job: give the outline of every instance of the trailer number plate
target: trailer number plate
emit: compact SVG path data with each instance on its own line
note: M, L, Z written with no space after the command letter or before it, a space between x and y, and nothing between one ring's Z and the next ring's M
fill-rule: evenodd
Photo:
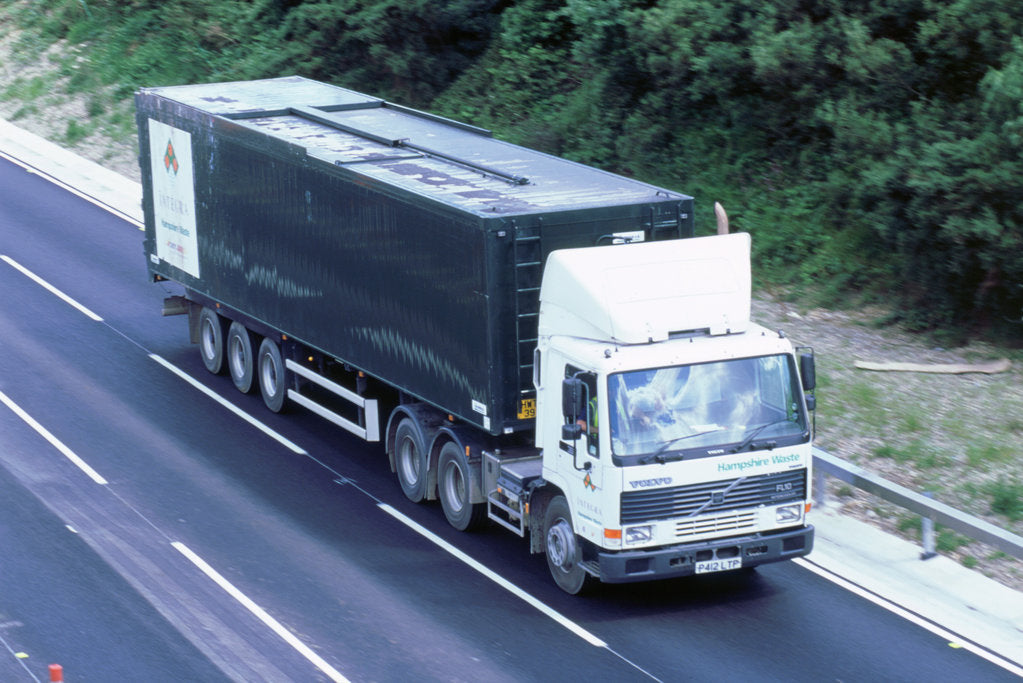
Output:
M714 560L699 562L695 562L695 573L699 574L733 570L742 568L742 558L730 558L728 559Z
M521 399L520 406L517 416L518 419L533 419L536 415L536 398L531 398L527 399Z

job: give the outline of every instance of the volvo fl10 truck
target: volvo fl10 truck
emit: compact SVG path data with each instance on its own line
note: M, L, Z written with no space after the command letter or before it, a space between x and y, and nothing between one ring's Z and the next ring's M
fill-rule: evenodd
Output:
M181 293L166 300L164 314L187 313L190 336L210 373L227 373L239 392L259 391L268 410L308 409L364 440L381 441L399 485L410 501L439 500L447 520L460 531L495 523L529 540L532 553L543 553L556 584L573 595L595 580L620 583L743 569L809 554L814 530L805 520L810 506L813 352L795 349L783 334L751 323L750 240L744 233L694 237L693 198L498 140L485 130L313 80L287 77L255 81L148 88L136 93L145 222L144 250L151 280L180 283Z

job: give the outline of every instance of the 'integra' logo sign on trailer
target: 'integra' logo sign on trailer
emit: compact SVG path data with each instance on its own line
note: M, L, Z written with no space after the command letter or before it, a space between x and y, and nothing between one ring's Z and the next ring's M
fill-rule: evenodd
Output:
M150 118L149 123L149 136L153 191L153 202L156 250L157 258L180 269L196 278L200 276L196 228L191 137L189 133Z

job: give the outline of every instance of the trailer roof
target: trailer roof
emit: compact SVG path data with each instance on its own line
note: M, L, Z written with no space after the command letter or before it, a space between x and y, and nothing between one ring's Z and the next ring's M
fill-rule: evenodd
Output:
M379 183L398 187L483 215L517 214L690 199L680 194L492 138L488 131L396 105L373 97L327 84L295 76L265 80L149 88L141 92L177 102L214 116L227 118L256 132L304 148L309 156L346 169Z

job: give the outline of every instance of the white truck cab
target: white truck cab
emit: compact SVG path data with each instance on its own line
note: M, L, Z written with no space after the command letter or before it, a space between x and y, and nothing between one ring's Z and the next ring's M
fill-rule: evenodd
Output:
M804 521L810 500L811 428L803 388L812 388L812 356L799 364L787 338L750 322L749 236L735 234L685 240L553 252L548 260L542 287L536 372L537 406L536 446L541 449L543 486L560 492L570 513L544 523L545 547L552 573L563 589L576 593L592 575L610 583L742 568L808 554L812 546L812 529Z

